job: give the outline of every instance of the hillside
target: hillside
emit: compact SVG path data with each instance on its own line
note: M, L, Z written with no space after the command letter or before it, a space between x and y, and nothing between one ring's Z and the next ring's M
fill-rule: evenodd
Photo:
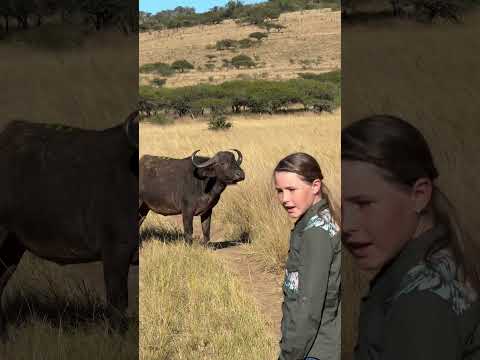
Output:
M265 32L265 30L254 26L240 25L229 19L218 25L199 26L141 33L139 61L140 65L162 62L170 64L176 60L185 59L194 65L195 69L185 73L179 73L167 78L166 87L186 86L201 83L219 83L227 80L244 78L277 80L295 78L299 72L326 72L340 67L340 12L321 9L281 14L278 23L286 27L279 32L272 30L265 39L249 48L219 51L215 49L216 42L225 39L239 40L247 38L252 32ZM257 63L257 67L239 69L222 67L224 61L240 54L248 55ZM140 85L146 85L156 78L166 78L156 74L140 74ZM207 62L213 63L214 69L206 69Z

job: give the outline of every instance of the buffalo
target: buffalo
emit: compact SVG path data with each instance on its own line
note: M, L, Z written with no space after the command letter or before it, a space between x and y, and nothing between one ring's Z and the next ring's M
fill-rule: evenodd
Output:
M203 245L209 244L210 236L210 226L213 207L218 203L222 193L228 185L235 184L245 179L244 171L240 167L243 157L239 150L231 149L238 154L238 160L233 153L228 151L220 151L210 158L195 155L201 150L196 150L190 157L179 159L160 157L149 155L142 156L139 163L139 210L138 217L140 226L150 210L161 215L182 215L186 243L192 244L193 222L193 216L200 216L203 230Z
M128 328L125 315L128 301L127 279L130 265L135 259L135 254L138 250L138 224L136 220L136 202L138 198L138 111L134 111L120 125L99 131L48 124L33 123L17 120L10 122L0 134L0 254L0 296L26 249L41 258L60 264L77 264L102 260L106 289L107 311L112 327L123 333ZM3 341L7 338L4 314L0 318L0 332Z

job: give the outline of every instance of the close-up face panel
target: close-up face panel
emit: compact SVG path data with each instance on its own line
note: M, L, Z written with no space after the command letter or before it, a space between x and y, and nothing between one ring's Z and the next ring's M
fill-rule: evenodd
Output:
M475 34L478 30L478 10L476 4L461 1L403 2L350 1L342 5L342 127L341 142L342 172L342 241L344 245L343 280L343 301L342 332L342 359L444 359L477 357L479 314L478 308L479 278L478 206L474 200L479 194L477 175L479 122L479 110L474 94L478 93L479 75L475 58L479 49Z

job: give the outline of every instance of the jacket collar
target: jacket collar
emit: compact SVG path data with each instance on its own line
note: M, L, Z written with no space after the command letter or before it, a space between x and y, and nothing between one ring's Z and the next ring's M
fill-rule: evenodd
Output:
M311 206L295 223L294 229L295 228L303 229L311 218L316 215L322 210L328 206L327 200L322 198L316 203Z
M423 259L431 245L439 239L447 235L447 228L443 225L438 225L426 231L416 238L409 241L397 257L380 271L370 283L370 292L369 296L373 296L382 298L390 296L396 289L403 277L409 270Z

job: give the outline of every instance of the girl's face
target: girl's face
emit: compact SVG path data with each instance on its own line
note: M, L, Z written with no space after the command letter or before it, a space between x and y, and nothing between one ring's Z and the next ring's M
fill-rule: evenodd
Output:
M305 182L302 177L295 173L281 171L274 174L274 180L278 198L280 202L287 212L289 217L297 219L303 215L312 205L320 200L321 196L321 182L318 178L312 183Z
M419 221L418 212L426 207L431 197L431 182L427 179L420 179L411 188L404 188L386 181L380 168L368 163L359 161L342 161L342 241L346 247L355 259L358 266L363 270L377 272L400 252L409 240L415 236Z

